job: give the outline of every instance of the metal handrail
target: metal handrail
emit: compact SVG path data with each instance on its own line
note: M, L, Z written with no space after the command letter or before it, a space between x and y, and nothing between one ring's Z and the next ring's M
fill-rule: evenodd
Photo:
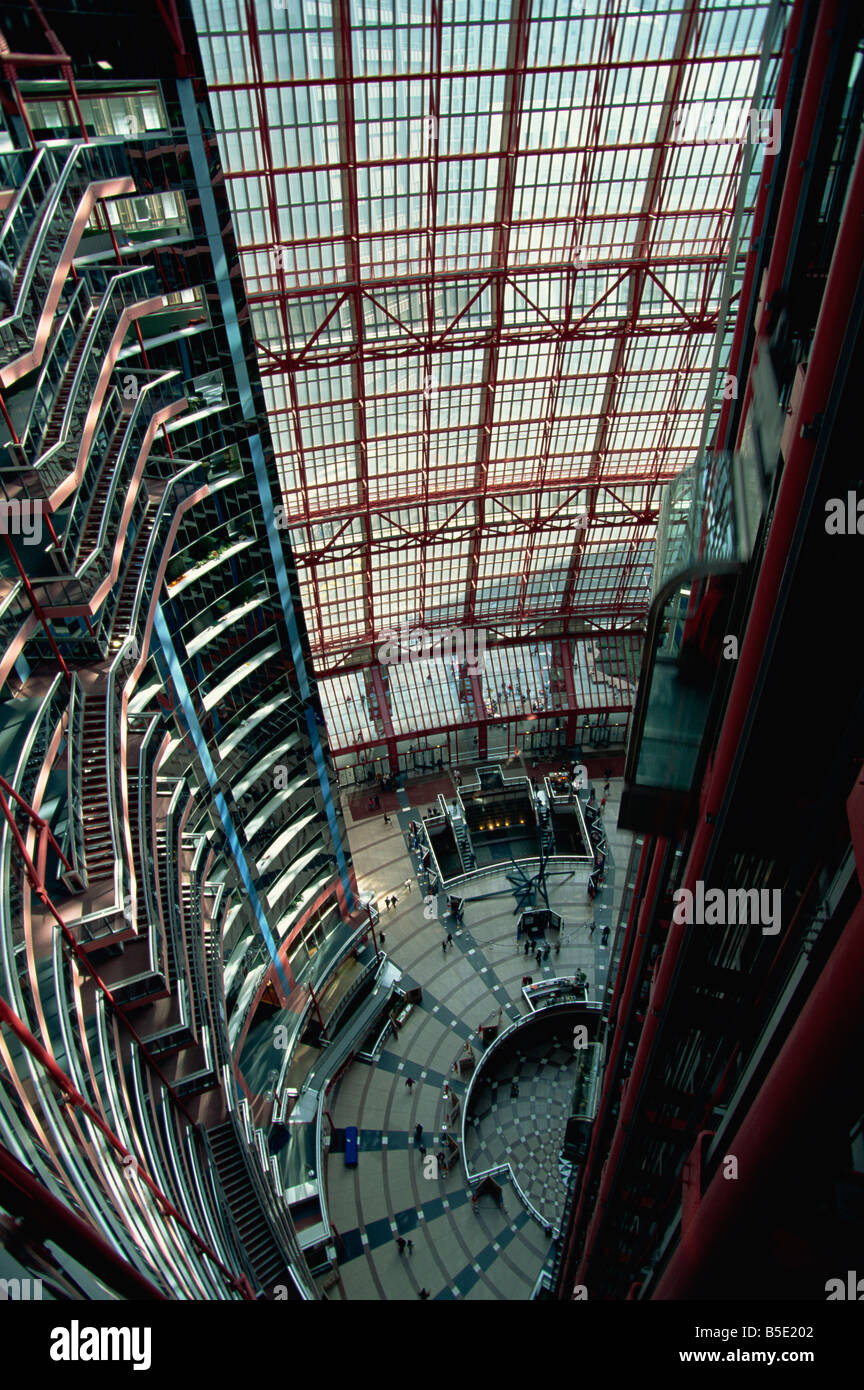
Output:
M62 318L56 330L51 346L44 359L24 428L21 434L21 445L26 449L29 444L36 420L37 412L45 392L48 404L42 418L43 431L51 415L51 405L56 397L56 389L65 372L65 366L57 366L61 349L65 349L67 357L74 347L92 304L88 283L82 277L75 286ZM74 328L71 343L67 339L67 330L70 326Z
M32 209L34 215L41 207L48 189L57 178L57 166L54 152L43 145L38 151L6 212L4 223L0 231L0 257L14 267L29 233L29 222L13 256L7 253L12 249L6 246L7 240L14 242L18 233L14 223L20 214ZM38 200L32 197L31 182L35 183L37 179L41 179L41 191ZM47 173L48 179L41 178Z
M151 787L151 780L147 770L151 754L150 743L159 725L159 718L154 716L150 720L148 728L139 748L138 779L138 830L143 882L139 887L144 902L148 931L149 950L151 967L157 972L162 966L159 948L159 935L160 919L153 897L152 882L148 872L148 856L145 851L149 848L149 798ZM134 873L134 846L132 868Z
M132 639L128 639L121 646L108 671L105 705L105 735L108 765L107 790L109 827L115 863L114 883L116 901L125 903L129 867L126 863L125 856L120 853L117 829L117 799L119 786L118 773L118 757L121 734L121 712L116 700L115 691L117 671L126 658Z
M10 786L24 796L29 790L23 783L42 725L51 706L56 703L58 689L63 675L58 672L45 694L28 730L14 770L9 780ZM0 835L0 874L2 878L0 885L0 902L2 909L0 916L5 923L12 925L12 905L9 893L11 874L10 856L11 852L10 838L11 832L4 818ZM14 939L12 940L13 949L8 958L10 962L14 959Z
M171 521L177 504L177 499L172 497L172 492L181 485L188 485L189 476L200 469L200 463L191 463L170 480L159 502L145 551L144 560L137 583L129 621L129 630L130 638L136 636L142 606L148 584L152 582L151 565L153 555L159 541L159 532L167 516Z
M73 145L58 175L42 218L39 232L30 251L26 270L20 285L13 312L5 322L21 317L23 306L29 294L38 261L41 255L56 213L64 196L72 191L76 208L84 187L109 173L119 174L116 164L109 168L108 161L102 158L107 148L113 148L124 157L119 166L127 172L129 167L124 140L118 139L86 144L80 143ZM84 184L71 191L68 185L79 161L83 164L86 160L95 165L101 163L101 168L84 169Z
M83 809L81 796L77 794L83 762L83 707L81 687L77 672L73 672L70 688L69 705L67 767L67 787L69 814L69 823L71 828L72 862L86 887L87 877L83 825Z
M514 1034L536 1020L537 1015L530 1014L519 1018L495 1038L483 1054L468 1083L461 1106L460 1146L467 1181L473 1185L485 1176L494 1174L496 1169L484 1170L476 1174L469 1174L466 1158L466 1126L472 1092L491 1056ZM511 1180L525 1206L543 1226L549 1224L528 1200L514 1175L510 1163L497 1166L497 1171L509 1170ZM542 1012L547 1019L553 1011L561 1014L586 1007L567 1002L559 1005L551 1005ZM599 1013L600 1005L595 1005L593 1011Z
M71 413L83 384L93 385L92 379L87 379L92 359L98 350L103 356L96 373L97 378L104 364L104 353L107 343L101 338L101 331L114 304L115 291L125 289L125 282L138 279L145 283L134 287L138 294L122 300L123 307L139 302L150 293L145 279L150 267L135 267L105 274L105 287L90 326L86 343L72 381L57 442L38 458L35 466L39 468L52 461L61 449L65 448L70 433ZM117 321L122 310L116 306L110 325L110 333L106 335L108 343L117 331Z
M121 399L117 388L113 387L105 406L105 417L114 410L117 426L125 417L128 421L118 453L113 465L110 485L104 504L97 538L87 558L78 564L71 577L79 581L88 577L88 571L95 570L103 559L109 534L116 535L117 529L113 513L121 479L127 486L130 479L123 476L136 432L139 451L142 444L143 424L142 416L145 405L150 406L149 392L172 378L179 378L180 373L175 370L164 374L143 386L134 404L132 412L127 415L120 404ZM147 418L147 425L154 411L163 401L156 401ZM110 448L114 431L110 430L106 450ZM76 560L78 560L83 533L76 548Z
M73 147L57 177L42 216L39 231L30 250L26 267L12 312L4 322L10 322L21 317L33 280L37 263L40 257L57 209L66 190L66 186L76 159L76 151L87 147L80 145Z
M21 596L24 591L23 581L17 577L10 587L8 592L0 601L0 637L5 638L7 645L11 637L6 635L10 621L17 624L32 616L32 610L27 602L22 601ZM13 607L18 609L13 615Z

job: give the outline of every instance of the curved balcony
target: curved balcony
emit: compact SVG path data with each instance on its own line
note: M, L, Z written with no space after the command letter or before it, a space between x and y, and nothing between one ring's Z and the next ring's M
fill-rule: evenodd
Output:
M585 1140L595 1116L599 1089L601 1008L600 1004L559 1003L552 992L545 1006L512 1024L491 1043L474 1069L461 1104L461 1150L467 1182L475 1190L488 1178L508 1177L529 1214L544 1227L559 1231L572 1173L569 1165L583 1155ZM542 1111L546 1119L539 1134L525 1121L530 1112ZM574 1044L575 1029L584 1027L585 1046ZM521 1088L530 1089L530 1096L521 1097ZM566 992L572 981L560 981ZM546 981L548 989L558 982Z

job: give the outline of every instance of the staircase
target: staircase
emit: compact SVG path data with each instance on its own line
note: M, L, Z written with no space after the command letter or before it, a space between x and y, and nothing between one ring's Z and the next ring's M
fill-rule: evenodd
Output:
M467 872L476 867L476 861L468 832L463 820L456 821L451 819L451 823L463 869Z
M79 788L84 836L84 853L88 886L109 881L113 883L115 859L111 836L106 738L106 691L89 689L83 697L80 783Z
M124 576L116 603L109 644L109 651L117 652L129 634L138 584L145 565L147 549L156 521L158 510L156 502L150 497L147 504Z
M555 840L549 807L546 802L538 799L536 803L537 819L540 832L540 840L541 850L544 857L555 853Z
M213 1153L216 1169L233 1219L245 1251L261 1287L268 1290L275 1282L285 1281L287 1257L281 1253L252 1183L248 1165L232 1123L227 1121L208 1131L208 1137Z
M48 233L42 244L42 251L36 264L36 276L41 272L52 271L67 238L68 228L61 225ZM33 220L31 231L16 265L13 283L13 292L16 300L31 260L32 250L42 228L43 210L50 201L50 197Z
M178 979L178 971L172 923L170 915L171 889L169 883L169 869L166 832L163 824L156 827L157 871L164 926L165 954L169 980L173 983Z
M123 426L118 426L104 458L99 477L91 499L77 551L77 565L81 564L96 544L113 478L114 468L124 437Z
M83 322L78 338L65 366L63 377L55 398L51 414L45 428L39 447L40 455L47 452L56 445L61 435L65 411L71 393L76 371L84 354L94 313L99 302L94 300ZM74 427L74 421L69 433Z
M51 195L50 193L34 217L25 245L17 260L13 280L13 295L16 301L26 274L34 245L38 237ZM45 243L45 250L50 249L56 255L65 240L65 235L55 232L48 232ZM44 259L44 252L39 263Z

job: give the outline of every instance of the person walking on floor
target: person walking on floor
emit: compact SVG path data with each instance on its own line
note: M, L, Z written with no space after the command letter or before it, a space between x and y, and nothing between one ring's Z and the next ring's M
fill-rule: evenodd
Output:
M413 1079L410 1076L406 1078L405 1084L410 1093L415 1083Z
M413 1240L408 1239L406 1243L407 1244L407 1248L409 1255L413 1255L414 1245Z
M423 1128L422 1124L418 1123L415 1126L415 1143L420 1144L421 1140L422 1140Z
M536 952L536 957L538 968L542 968L542 952L539 947Z
M442 950L446 957L447 949L447 941L446 939L442 941Z
M449 947L453 945L453 938L452 933L448 933L446 939L446 946Z
M420 1143L419 1148L419 1153L422 1159L426 1158L427 1151L426 1147Z
M418 1293L418 1296L420 1299L427 1300L430 1298L430 1291L425 1288L421 1288Z
M396 1242L400 1256L404 1254L407 1241L401 1236L396 1238Z

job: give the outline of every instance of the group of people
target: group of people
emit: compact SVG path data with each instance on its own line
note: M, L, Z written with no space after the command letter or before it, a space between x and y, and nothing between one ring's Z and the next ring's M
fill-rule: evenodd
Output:
M427 1155L427 1149L423 1142L423 1125L418 1122L415 1126L414 1141L421 1159L425 1159ZM443 1173L446 1176L449 1170L449 1155L442 1150L435 1155L435 1159L437 1164L439 1174Z
M534 952L537 960L538 968L542 967L543 962L547 960L551 954L551 945L546 941L541 947L539 944ZM534 942L534 938L527 938L524 944L524 954L527 955L531 952Z

